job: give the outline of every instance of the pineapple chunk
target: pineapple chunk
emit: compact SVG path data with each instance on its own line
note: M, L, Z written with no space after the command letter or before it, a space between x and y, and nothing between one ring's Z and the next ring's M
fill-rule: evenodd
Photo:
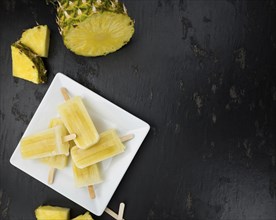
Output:
M23 32L20 42L28 47L35 53L39 56L42 57L48 57L49 44L50 38L50 31L47 25L40 25L35 27L34 27Z
M59 207L55 206L39 206L35 211L35 215L37 220L69 220L70 209L68 208Z
M30 49L19 42L17 42L11 45L12 61L12 68L13 76L27 80L37 84L45 82L47 77L46 76L46 71L42 59L35 54Z
M89 212L84 213L86 214L80 215L72 219L73 220L93 220L92 216L89 214Z

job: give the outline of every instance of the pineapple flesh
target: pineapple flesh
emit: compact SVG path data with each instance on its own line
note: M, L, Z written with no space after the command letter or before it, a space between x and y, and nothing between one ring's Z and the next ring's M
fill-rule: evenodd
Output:
M89 214L89 212L84 213L86 214L80 215L72 219L73 220L93 220L92 216Z
M65 46L73 52L79 55L86 56L101 56L116 51L129 42L134 32L134 22L128 15L125 6L117 0L57 0L58 4L57 9L57 21Z
M35 215L37 220L69 220L70 216L70 209L68 208L59 207L55 206L39 206L35 211Z
M12 68L13 76L27 80L37 84L44 83L46 80L46 71L42 59L30 49L26 46L19 42L17 42L11 45L12 61Z
M21 43L28 47L35 53L39 56L42 57L48 57L49 44L50 38L50 31L47 25L38 25L38 26L28 29L25 31L24 31L20 40Z

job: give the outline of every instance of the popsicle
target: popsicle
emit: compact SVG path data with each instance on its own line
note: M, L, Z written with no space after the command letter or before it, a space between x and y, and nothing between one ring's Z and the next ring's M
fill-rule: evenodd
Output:
M56 155L56 156L41 158L40 161L45 164L46 164L52 168L57 169L63 169L67 166L68 160L69 157L65 155Z
M73 171L74 177L74 179L76 187L84 187L86 186L98 184L102 182L103 181L101 177L99 169L98 164L94 164L85 168L81 169L77 168L73 162L72 165Z
M95 193L93 185L93 182L99 182L101 178L100 177L97 165L91 167L87 169L83 169L83 171L79 170L78 169L74 164L74 162L72 162L73 164L73 171L75 179L75 183L76 181L77 185L81 185L81 179L82 181L81 175L85 175L87 176L83 177L84 179L84 183L86 179L86 183L87 181L88 176L89 178L89 174L86 175L86 173L90 173L91 176L92 174L92 180L98 179L98 181L92 181L92 182L88 184L88 189L90 197L90 198L94 199L95 197ZM61 88L61 92L65 100L66 101L70 100L70 97L68 93L66 88ZM98 175L95 174L98 173ZM51 173L50 174L51 176ZM96 177L98 178L95 178ZM92 185L89 185L90 184Z
M89 148L90 147L99 141L99 135L90 116L89 115L83 103L81 97L77 96L70 99L64 103L58 106L58 111L65 126L71 135L73 133L77 135L76 139L74 139L74 141L78 148L85 149ZM64 88L62 88L63 92Z
M41 158L40 161L50 166L51 167L58 169L62 169L66 167L68 160L68 155L62 154L60 155L58 155L49 157ZM63 124L62 120L59 118L53 118L50 122L48 127L51 128L52 128L59 125L63 127L67 134L68 136L68 133L64 125ZM70 148L70 142L63 143L67 145L68 149Z
M101 177L99 169L98 164L94 164L85 168L81 169L75 166L74 162L73 161L72 166L74 177L74 181L76 186L79 187L88 187L89 194L91 199L93 199L95 198L95 194L94 190L93 185L101 183L103 181Z
M124 152L125 148L125 147L122 142L132 139L134 136L133 134L127 135L123 137L120 138L117 134L115 130L116 129L110 129L100 134L100 139L98 143L87 149L79 149L79 148L75 146L71 149L71 153L72 159L77 167L81 169L86 167L97 163L114 156Z
M52 184L54 180L55 174L56 169L63 169L67 166L68 160L68 156L66 155L60 154L62 155L58 155L49 157L42 158L39 160L43 163L47 164L50 168L48 176L48 184ZM68 133L61 119L59 118L54 118L50 121L49 126L49 128L52 128L59 125L63 127L63 128L66 132L68 135ZM66 144L68 144L69 149L70 147L70 142L66 142Z
M47 129L43 131L24 137L21 139L20 146L21 154L23 159L32 159L41 158L45 157L58 155L62 154L69 155L69 146L67 142L76 138L76 134L67 135L66 130L64 130L62 126L59 125L52 128Z

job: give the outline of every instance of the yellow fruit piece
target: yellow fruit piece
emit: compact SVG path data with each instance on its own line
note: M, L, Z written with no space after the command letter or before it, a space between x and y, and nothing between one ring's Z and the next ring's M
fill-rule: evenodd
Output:
M35 215L37 220L69 220L70 216L70 209L68 208L59 207L55 206L39 206L35 211Z
M72 219L73 220L93 220L92 216L89 214L89 212L84 213L86 214L80 215Z
M81 169L97 163L114 156L124 152L125 148L115 130L114 129L110 129L100 134L100 139L98 143L87 149L80 149L76 147L76 146L71 149L71 153L72 159L77 167Z
M64 155L56 155L56 156L41 158L40 160L41 162L46 164L51 167L58 169L63 169L67 166L68 160L68 156Z
M23 159L33 159L46 157L58 155L63 154L69 155L69 146L67 142L64 142L62 138L67 135L66 134L64 130L61 126L57 126L53 128L52 128L30 135L23 137L20 142L20 146L21 154Z
M66 167L68 162L68 157L69 156L61 154L63 155L58 155L49 157L41 158L40 161L46 164L51 167L58 169L62 169ZM56 126L61 126L67 131L63 124L62 120L59 118L55 118L50 121L49 128L52 128ZM68 149L70 144L68 141L67 143L63 143L68 145ZM66 136L68 133L69 132L66 132Z
M72 166L73 170L75 185L78 187L84 187L86 186L98 184L102 182L102 180L98 166L98 164L94 164L85 168L81 169L75 166L74 162Z
M12 63L12 68L13 76L27 80L37 84L43 83L45 82L47 78L46 76L46 72L42 59L32 52L29 48L18 42L15 43L11 45Z
M94 144L97 143L99 139L99 135L92 120L83 103L81 98L77 96L73 98L58 106L58 111L65 126L71 135L72 134L76 134L77 137L74 141L78 148L85 149L90 147Z
M20 40L20 42L28 47L35 53L39 56L42 57L48 57L49 44L50 40L50 31L47 25L40 25L35 27L25 30L27 31L24 31Z

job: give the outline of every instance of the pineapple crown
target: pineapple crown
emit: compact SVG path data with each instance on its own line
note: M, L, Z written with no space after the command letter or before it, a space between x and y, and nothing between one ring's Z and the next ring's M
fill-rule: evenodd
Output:
M118 14L127 14L127 10L124 4L116 0L46 0L53 4L57 7L57 14L56 21L59 26L59 31L62 35L68 29L77 25L77 23L81 22L90 16L94 14L106 12L106 11L111 12Z

